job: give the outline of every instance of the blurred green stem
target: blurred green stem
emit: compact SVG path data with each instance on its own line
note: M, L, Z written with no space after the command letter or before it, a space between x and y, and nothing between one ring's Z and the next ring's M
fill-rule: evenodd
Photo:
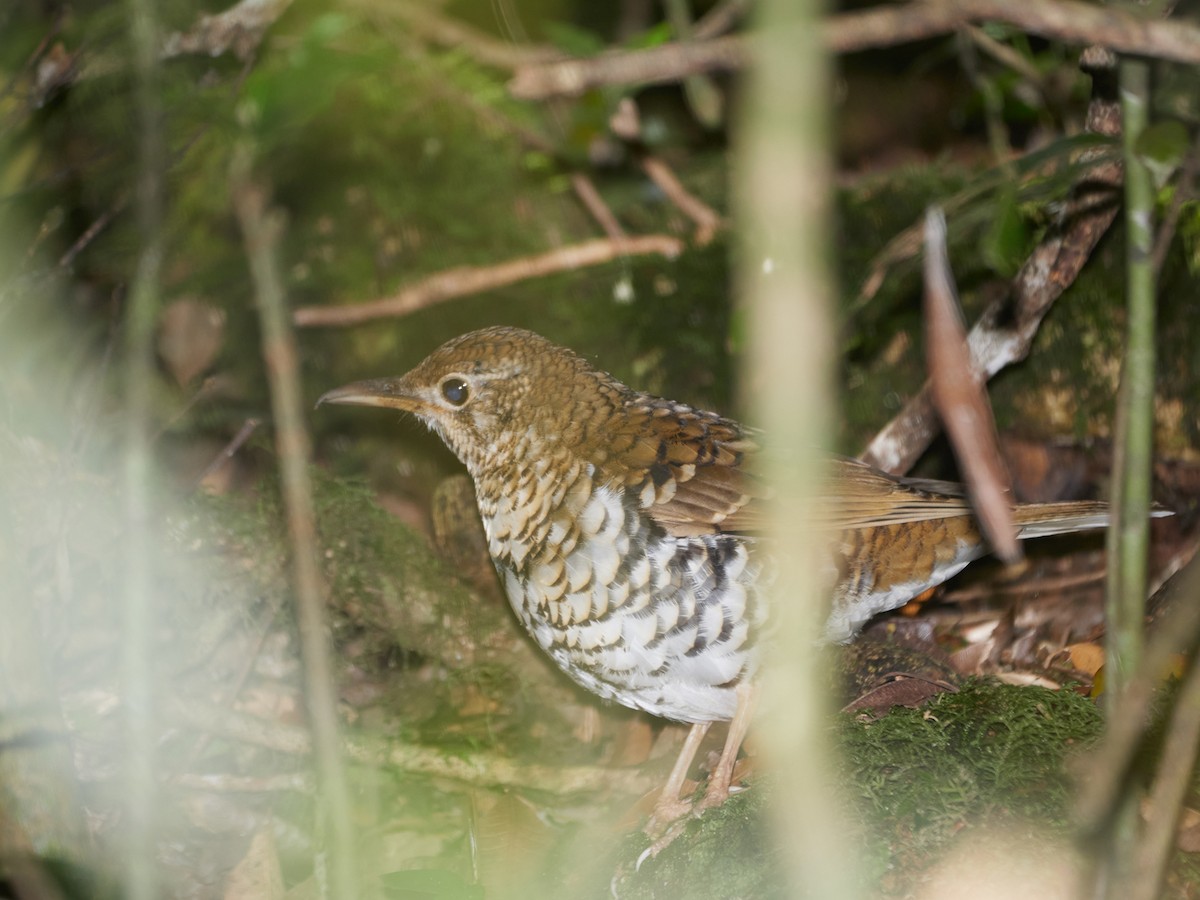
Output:
M1153 436L1155 349L1154 345L1156 289L1152 255L1154 232L1154 191L1150 173L1135 154L1136 143L1148 121L1150 67L1145 62L1125 60L1120 63L1124 155L1127 288L1127 341L1117 413L1116 454L1113 476L1114 527L1108 533L1109 564L1107 590L1108 636L1106 683L1110 699L1118 697L1138 664L1142 653L1142 629L1146 584Z
M1150 173L1136 155L1137 141L1148 124L1150 103L1150 65L1143 60L1123 59L1119 65L1125 186L1127 325L1126 351L1117 403L1112 493L1113 523L1108 534L1106 689L1110 717L1119 707L1119 702L1140 661L1143 650L1143 623L1146 587L1152 459L1155 364L1154 342L1156 291L1153 255L1155 195ZM1108 898L1128 897L1133 886L1133 857L1138 835L1137 792L1131 792L1117 805L1106 884Z
M132 900L150 900L159 896L154 847L154 790L151 649L154 619L151 547L151 398L155 376L153 339L159 304L159 282L164 250L163 239L165 157L161 101L157 81L159 33L155 0L126 0L130 40L135 73L135 100L138 128L136 209L140 236L140 255L125 309L124 388L126 411L123 470L125 506L122 689L126 740L124 896Z
M253 147L247 139L236 148L231 173L233 203L245 240L261 326L262 351L269 382L275 437L292 552L292 578L304 673L304 694L311 727L320 787L319 823L324 826L328 879L324 895L336 900L360 898L351 805L342 758L335 682L325 614L326 588L318 563L318 545L310 475L311 449L301 399L298 355L278 259L278 247L283 228L281 214L269 208L265 189L252 178ZM318 881L322 864L317 860Z
M1159 895L1176 841L1181 810L1194 771L1200 739L1200 661L1193 658L1175 701L1165 744L1146 812L1146 822L1132 867L1130 900L1153 900Z
M829 438L834 396L832 350L836 345L830 315L834 290L829 264L831 162L829 158L830 72L820 32L821 5L810 0L765 0L756 7L755 62L743 99L736 177L739 229L739 285L748 321L748 375L742 388L754 417L769 437L764 446L765 474L774 491L766 528L775 539L777 572L772 594L777 641L765 676L759 717L767 756L778 775L774 796L778 834L795 894L833 900L853 896L858 869L842 818L846 807L834 794L835 777L828 725L830 712L819 671L829 662L816 646L828 600L817 577L825 548L807 521L823 469L820 451Z

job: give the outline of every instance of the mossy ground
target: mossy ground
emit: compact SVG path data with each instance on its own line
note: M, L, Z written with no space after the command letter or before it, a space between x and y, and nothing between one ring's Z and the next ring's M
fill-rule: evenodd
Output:
M921 709L897 708L877 720L842 713L835 719L832 736L842 763L839 790L847 800L856 838L848 859L858 864L863 888L870 896L906 896L919 878L968 830L987 828L1032 830L1061 838L1070 837L1071 759L1095 741L1103 724L1096 703L1069 690L1052 691L980 680L968 682L959 692L942 694ZM625 883L628 897L694 896L707 898L788 896L781 863L786 853L770 830L771 779L767 777L690 826L686 833Z

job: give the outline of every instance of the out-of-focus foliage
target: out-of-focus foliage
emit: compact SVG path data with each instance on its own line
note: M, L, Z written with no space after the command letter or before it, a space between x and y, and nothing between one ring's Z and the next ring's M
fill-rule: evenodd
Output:
M735 414L737 355L742 349L728 230L703 247L691 242L694 225L638 165L643 154L657 154L696 196L727 217L737 76L713 76L728 105L721 129L700 125L681 88L624 85L536 106L509 98L506 72L481 63L469 44L448 49L412 26L389 0L295 1L249 57L188 55L163 61L160 73L168 156L163 307L189 313L163 325L162 371L154 386L167 555L159 562L164 688L185 684L196 704L219 702L289 728L302 719L284 574L289 550L275 484L268 396L244 245L232 214L229 169L236 142L252 139L272 204L285 216L283 260L289 302L298 307L372 301L455 266L485 266L599 237L601 231L572 191L571 175L588 175L628 234L672 234L688 242L680 259L633 258L501 288L355 328L301 331L303 389L310 398L350 379L403 372L444 339L489 323L530 327L572 347L638 388ZM0 500L20 517L0 517L5 646L27 651L30 686L69 711L90 809L110 810L117 597L119 390L122 314L139 249L134 219L137 139L124 5L0 2L0 465ZM886 248L936 202L948 210L951 261L969 319L977 316L1050 229L1081 168L1071 157L1112 143L1079 134L1089 85L1071 50L988 24L976 34L841 59L836 105L839 168L834 222L845 417L837 443L852 453L923 383L917 253L897 251L870 297L859 296ZM310 418L318 454L317 500L344 712L354 734L520 766L666 765L674 733L598 704L550 669L520 632L498 592L474 591L435 557L421 530L439 478L462 470L433 436L393 415L323 407ZM1063 832L1066 756L1096 733L1095 709L1080 697L977 685L921 710L837 726L866 823L870 883L903 895L916 871L947 850L959 825L1031 819ZM575 895L607 895L611 874L644 846L617 859L594 849L633 797L558 793L543 784L501 789L430 777L391 763L353 768L371 871L395 890L500 895L533 884ZM1113 230L1046 320L1027 364L996 379L991 390L1001 427L1087 439L1107 439L1123 328L1121 231ZM252 791L172 788L171 853L201 860L214 884L242 851L248 830L272 828L289 883L304 879L312 866L307 786ZM642 885L767 897L779 885L762 830L765 781L706 819L644 872ZM1184 455L1200 444L1200 333L1191 325L1200 261L1200 204L1186 199L1162 279L1161 334L1160 446ZM502 40L534 39L579 54L658 45L674 36L649 3L630 25L617 20L637 3L463 2L439 9ZM192 754L175 774L256 778L301 773L301 756L173 726L162 746ZM1197 103L1193 71L1164 66L1157 95L1165 122L1140 149L1160 167L1163 208L1175 197ZM191 498L196 478L250 416L264 421L218 484L230 498ZM59 741L29 768L6 770L7 783L40 789L74 762ZM227 6L218 0L160 2L165 30L185 30ZM643 132L635 142L614 135L609 118L623 97L637 99ZM82 815L63 828L59 847L80 846ZM734 850L742 864L710 877L700 861L722 864ZM59 794L26 792L70 806L77 784ZM194 355L174 356L192 331Z

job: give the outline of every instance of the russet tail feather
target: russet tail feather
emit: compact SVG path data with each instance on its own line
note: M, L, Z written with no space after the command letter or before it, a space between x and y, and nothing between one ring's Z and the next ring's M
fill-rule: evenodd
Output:
M1069 501L1065 502L1021 505L1014 508L1014 518L1020 540L1105 528L1110 524L1111 517L1108 504L1098 501Z

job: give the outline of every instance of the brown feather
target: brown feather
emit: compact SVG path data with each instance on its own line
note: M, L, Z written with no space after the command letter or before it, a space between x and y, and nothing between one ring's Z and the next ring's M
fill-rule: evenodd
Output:
M714 533L753 533L762 530L762 502L769 492L751 473L757 448L735 421L681 407L679 417L662 401L639 394L640 412L635 427L650 430L659 441L643 440L635 443L622 461L627 465L627 484L640 491L647 477L673 481L673 490L656 492L659 499L646 509L651 518L672 535L682 537ZM819 526L835 532L972 516L971 504L962 486L951 482L892 476L853 458L837 457L830 460L827 480L818 494ZM1109 518L1103 502L1014 505L1016 522L1022 538L1104 526Z

